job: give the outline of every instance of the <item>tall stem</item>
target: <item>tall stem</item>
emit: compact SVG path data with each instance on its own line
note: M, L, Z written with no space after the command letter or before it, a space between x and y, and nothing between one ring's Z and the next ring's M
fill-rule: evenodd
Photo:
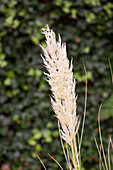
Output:
M73 146L73 142L72 140L71 148L73 157L74 165L75 170L77 170L77 164L76 160L75 151Z

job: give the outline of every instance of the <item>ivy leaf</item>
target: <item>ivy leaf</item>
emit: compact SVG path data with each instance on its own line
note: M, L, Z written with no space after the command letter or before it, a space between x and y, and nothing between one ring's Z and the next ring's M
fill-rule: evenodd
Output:
M32 137L28 140L28 144L33 146L36 145L36 141L34 137Z
M10 78L6 78L4 81L4 85L6 86L10 86L11 84L11 79Z

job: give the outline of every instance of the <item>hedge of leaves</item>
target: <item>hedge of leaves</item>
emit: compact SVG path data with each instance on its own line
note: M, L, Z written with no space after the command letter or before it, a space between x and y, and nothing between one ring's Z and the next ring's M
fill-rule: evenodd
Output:
M65 162L59 139L59 134L57 128L57 122L52 110L49 97L50 94L49 87L46 82L43 74L44 68L40 55L42 53L39 47L39 44L45 45L44 38L41 32L41 28L48 24L56 33L60 33L63 39L67 44L67 48L69 59L73 58L74 67L73 69L75 77L77 81L77 86L76 90L78 94L78 112L82 117L84 108L85 78L83 63L84 62L86 66L88 79L88 93L87 114L82 149L82 163L84 168L94 170L98 165L98 155L94 141L94 137L98 137L98 132L97 117L99 105L102 100L105 100L101 113L102 119L103 139L106 146L107 143L108 135L113 133L112 123L113 111L112 105L113 101L111 78L108 59L110 59L112 66L113 64L113 2L105 0L78 0L74 1L70 0L43 0L39 1L35 0L30 1L28 0L1 0L0 3L0 164L9 163L13 170L17 170L20 166L24 169L38 170L42 167L36 156L38 154L49 169L59 169L56 163L55 163L49 158L48 153L54 156L57 161L65 168Z

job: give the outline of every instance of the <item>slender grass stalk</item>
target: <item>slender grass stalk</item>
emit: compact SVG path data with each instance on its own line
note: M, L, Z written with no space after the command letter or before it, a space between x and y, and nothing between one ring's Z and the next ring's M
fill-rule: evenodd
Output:
M70 149L66 143L67 156L69 164L68 165L70 166L68 166L70 170L73 169L71 167L70 156L69 157L70 150L68 149Z
M69 153L68 148L66 143L67 155L63 144L63 141L61 135L60 128L60 124L58 120L58 126L60 137L60 139L63 151L67 164L69 169L71 170L71 165L69 155Z
M73 159L75 170L77 170L77 166L76 159L74 158L76 158L74 149L73 144L73 143L72 141L71 147L73 158Z
M111 146L112 151L113 149L113 142L111 138L111 135L109 139ZM113 155L111 155L111 159L112 165L113 167Z
M55 158L49 154L47 155L51 156L49 157L55 161L60 168L62 170L63 170L63 169L59 163L57 163L59 162L55 160L57 159L53 159Z
M85 119L86 113L87 99L87 73L86 68L84 64L83 62L83 64L86 77L86 81L85 94L85 99L84 112L83 121L82 126L81 135L79 143L79 156L80 158L80 153L81 147L83 136L84 129Z
M44 169L45 170L47 170L44 164L38 155L37 156L37 157L41 163Z
M110 59L108 59L109 61L109 65L111 73L111 77L112 83L113 85L113 73L111 64Z
M109 137L108 149L108 164L109 170L111 170L110 157L110 139Z
M100 147L100 153L99 166L100 170L102 169L101 162L102 159L101 154L101 144Z
M100 124L100 113L102 105L102 102L99 108L98 116L98 120L99 130L100 141L102 149L104 161L106 169L107 170L108 170L108 167L105 154L104 148L103 144L101 131Z
M100 148L99 150L98 144L96 138L94 138L97 149L98 153L100 157L100 160L102 163L104 170L106 170L104 163L101 156L101 146L100 144ZM101 168L100 167L100 169L101 169Z

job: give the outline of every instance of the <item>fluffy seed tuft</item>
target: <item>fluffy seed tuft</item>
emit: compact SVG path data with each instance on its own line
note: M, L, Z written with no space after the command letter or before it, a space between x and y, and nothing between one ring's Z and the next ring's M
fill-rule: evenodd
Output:
M42 55L42 58L46 67L48 71L48 73L44 73L47 75L49 84L51 87L52 94L51 101L55 114L59 121L61 125L62 129L61 131L62 137L70 146L71 144L73 139L76 135L77 134L80 122L76 114L76 103L75 84L76 84L75 80L73 76L72 67L72 61L69 67L69 61L67 57L66 49L66 45L64 42L62 45L60 35L58 35L58 41L56 41L56 37L54 32L47 26L47 28L43 28L43 33L45 36L47 45L45 49L41 46L44 52L44 58Z

